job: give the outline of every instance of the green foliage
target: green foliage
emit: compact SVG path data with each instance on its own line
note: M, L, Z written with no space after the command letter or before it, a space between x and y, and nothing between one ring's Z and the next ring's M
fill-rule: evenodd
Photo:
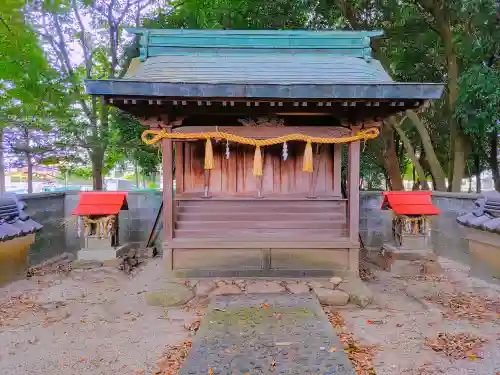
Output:
M46 69L47 63L38 42L36 35L32 30L25 22L23 11L26 2L22 0L3 0L0 4L0 81L21 82L25 83L24 89L32 89L37 87L34 84L40 73Z
M126 157L130 160L136 161L141 170L144 175L152 175L158 171L158 167L161 162L161 156L157 147L147 145L141 141L141 133L148 128L139 123L135 118L124 112L120 111L114 111L112 122L117 137L113 143L117 149Z
M77 168L73 168L68 171L70 176L80 177L81 178L87 180L91 180L92 178L92 169L88 167L75 167Z
M161 160L157 148L144 145L139 138L144 127L128 115L102 105L100 101L84 94L83 79L121 77L131 58L138 55L136 39L126 46L120 36L125 25L136 25L136 9L126 7L124 2L116 0L110 14L107 1L75 0L70 8L69 0L45 0L38 9L23 0L2 0L0 5L0 108L3 114L2 127L18 123L29 124L31 132L57 130L61 138L56 145L79 151L78 156L70 153L64 157L64 168L92 162L105 172L126 160L136 161L145 175L155 173ZM397 0L377 1L351 0L174 0L144 21L142 26L152 28L265 29L319 29L332 28L363 29L384 29L387 37L373 41L374 53L395 80L425 82L447 82L450 77L441 33L435 16L423 6L423 1ZM496 0L452 1L428 0L426 4L431 4L445 15L450 27L453 51L457 56L460 91L457 102L452 112L446 105L446 97L441 101L437 101L420 116L425 124L441 166L446 174L450 159L450 122L455 119L469 138L473 156L481 155L480 165L487 165L487 135L498 131L500 115L500 27L499 6ZM384 142L378 140L367 143L361 158L361 176L370 188L385 185ZM402 127L420 158L425 171L429 171L422 149L420 137L411 123L407 122ZM77 45L82 47L84 61L65 63L63 55ZM396 135L395 140L400 172L407 174L407 158ZM77 11L86 20L84 25L79 25ZM31 20L36 27L31 29L25 19ZM63 36L57 34L57 23L61 28ZM138 10L146 0L137 2ZM476 165L470 159L467 165ZM53 161L61 162L59 156Z
M261 0L250 1L246 0L179 0L169 4L173 10L168 13L162 13L155 17L144 22L144 27L153 28L191 28L214 29L301 29L307 26L309 13L315 2L308 0L277 0L273 1Z
M500 127L500 70L499 70L481 64L473 66L462 74L460 81L461 89L455 115L462 125L466 133L479 136L498 130Z

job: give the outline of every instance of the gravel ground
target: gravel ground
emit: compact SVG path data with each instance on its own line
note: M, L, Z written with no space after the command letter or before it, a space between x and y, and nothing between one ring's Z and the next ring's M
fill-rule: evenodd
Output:
M500 298L500 290L498 285L492 285L478 279L468 277L468 267L443 258L439 260L445 271L446 281L401 280L384 271L373 271L377 279L367 284L374 293L374 303L362 310L352 307L348 307L340 311L347 324L347 330L353 332L356 339L360 340L362 344L379 346L374 363L377 375L428 375L435 374L458 375L496 375L500 373L500 313L495 321L474 321L449 319L442 316L445 310L442 306L429 302L423 298L439 291L470 293L496 299ZM477 360L461 359L452 359L434 351L424 345L425 338L435 338L438 332L459 333L464 332L473 334L487 339L488 343L484 346Z
M49 274L13 283L0 289L0 302L23 293L36 299L35 309L25 304L18 316L7 319L5 326L0 325L0 374L60 375L132 374L152 374L156 369L155 361L163 355L166 346L188 339L190 333L183 327L195 319L195 313L181 308L170 309L148 306L145 301L145 291L159 288L165 281L160 259L153 259L141 267L133 277L127 276L121 271L108 267L85 270L73 270L67 275ZM438 291L453 291L468 292L496 299L500 297L499 286L468 277L468 268L445 259L439 259L449 280L443 281L399 279L384 271L373 271L378 279L367 284L375 295L374 303L364 310L350 305L339 309L347 323L347 327L362 344L379 346L374 363L377 375L425 375L436 374L459 375L495 375L500 372L500 321L482 321L454 320L443 317L444 308L423 298ZM466 332L489 339L477 360L454 360L432 350L423 344L426 338L434 338L438 332Z

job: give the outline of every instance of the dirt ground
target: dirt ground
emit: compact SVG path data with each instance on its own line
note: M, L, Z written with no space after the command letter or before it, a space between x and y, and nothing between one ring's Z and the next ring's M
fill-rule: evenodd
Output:
M13 283L0 289L0 374L62 375L133 374L152 374L157 368L154 362L163 355L167 345L178 343L189 338L189 331L184 327L196 319L193 309L153 307L145 303L145 292L158 288L165 280L160 259L149 260L133 277L111 267L98 268L87 270L74 270L67 274L49 274ZM346 328L364 345L378 346L374 362L377 375L424 375L437 374L460 375L497 375L500 371L500 304L492 306L496 315L489 319L464 315L460 318L450 315L447 308L427 298L439 292L466 293L475 296L483 296L497 302L500 297L500 287L467 277L467 267L440 258L445 270L444 278L430 279L401 279L382 271L373 271L377 279L367 283L374 294L374 302L365 310L350 305L338 309L348 324ZM458 333L465 332L488 340L475 355L464 359L453 359L431 349L424 344L426 339L435 338L438 332Z
M0 289L0 300L23 293L34 296L44 311L33 312L29 308L17 318L8 320L6 326L0 328L0 374L30 374L34 375L59 374L75 375L120 374L150 374L156 369L155 362L162 354L166 345L185 340L189 333L183 326L192 320L194 313L177 308L166 311L163 307L149 307L144 300L145 291L164 282L160 260L149 261L133 278L111 267L71 271L68 276L53 274L13 283L7 287Z

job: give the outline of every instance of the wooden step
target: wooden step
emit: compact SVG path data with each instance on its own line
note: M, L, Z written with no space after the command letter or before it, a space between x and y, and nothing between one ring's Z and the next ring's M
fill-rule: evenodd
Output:
M262 212L258 213L254 212L224 212L217 210L214 212L205 212L197 213L199 212L178 213L176 216L176 221L248 221L334 221L345 220L345 214L342 212L316 213L291 213L267 212Z
M176 221L176 229L189 230L210 230L243 229L347 229L347 224L345 220L331 221L325 221L321 220L313 221L244 221L204 221L195 220L191 221Z
M214 207L218 208L223 207L239 207L244 206L269 207L273 207L280 206L278 207L292 206L325 207L341 207L346 205L346 201L342 200L330 201L310 199L312 200L267 200L263 199L243 200L215 200L208 199L204 200L192 200L176 201L177 207Z
M294 229L290 230L260 229L231 229L227 230L212 231L208 230L175 230L175 238L230 238L234 240L246 238L250 238L256 240L278 238L289 239L287 240L304 238L311 239L333 239L347 236L347 231L343 229Z
M264 207L260 205L229 206L224 206L216 207L209 205L207 206L186 206L188 207L181 206L177 208L177 213L211 213L215 211L222 212L235 212L258 213L270 212L279 213L318 213L341 212L345 211L345 207L316 206L306 205L299 206L289 205L272 206Z

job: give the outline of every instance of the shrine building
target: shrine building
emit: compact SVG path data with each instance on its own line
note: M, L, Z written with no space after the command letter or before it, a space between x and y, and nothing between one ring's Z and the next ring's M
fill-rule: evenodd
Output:
M371 40L382 36L380 31L281 31L193 30L131 29L140 39L140 56L132 61L125 75L121 79L85 81L87 92L107 103L133 115L149 128L143 135L144 142L161 146L163 169L163 254L168 272L173 277L243 277L357 275L360 249L359 221L360 154L363 144L379 136L381 122L387 117L409 110L418 110L442 95L443 84L394 82L378 61L372 57ZM343 164L347 181L344 195L341 182Z

